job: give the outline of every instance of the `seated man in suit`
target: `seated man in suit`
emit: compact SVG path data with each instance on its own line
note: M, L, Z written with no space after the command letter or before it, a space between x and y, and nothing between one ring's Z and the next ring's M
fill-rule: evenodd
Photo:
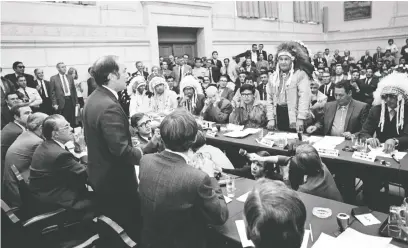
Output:
M361 56L360 62L361 61L363 66L365 66L368 62L372 62L373 60L373 59L370 55L370 51L368 50L367 49L364 56Z
M182 108L186 109L186 110L194 115L199 115L202 110L204 106L205 97L202 93L202 89L198 81L192 76L185 76L180 83L180 94L179 107Z
M14 85L15 89L19 89L19 85L17 83L18 80L17 79L18 76L23 76L26 78L28 87L36 88L37 85L35 81L33 76L29 74L26 74L24 73L25 69L23 62L17 61L13 63L12 67L14 71L14 73L8 74L4 77L11 81Z
M360 73L358 69L353 69L351 72L350 84L352 87L352 95L353 99L363 102L365 98L363 92L362 93L359 77L360 79Z
M350 138L352 134L360 132L363 124L366 120L369 109L368 110L367 104L357 101L352 98L352 87L348 81L343 81L337 84L336 84L334 93L336 100L335 102L328 102L324 108L324 116L314 125L308 127L306 131L310 134L316 132L320 132L324 135L339 136Z
M377 89L378 81L379 81L377 77L374 77L374 72L372 67L368 67L366 70L366 78L364 79L360 79L359 83L363 102L365 102L370 105L372 104L373 100L373 92Z
M17 82L19 86L18 90L24 97L23 101L27 103L29 103L29 105L33 110L34 111L38 111L43 101L40 95L37 90L37 89L29 87L27 87L27 82L25 76L20 75L18 76L17 77Z
M408 109L408 79L406 74L400 73L393 73L383 78L378 85L377 89L374 93L374 97L373 106L370 111L367 119L363 126L361 133L361 137L369 138L367 143L373 147L377 147L383 143L384 152L389 153L393 152L395 149L404 150L408 148L408 111L405 110ZM385 176L367 172L363 179L364 183L363 194L365 202L369 207L376 203L378 198L376 197L382 186L382 182L386 180ZM408 189L406 183L403 188ZM373 138L374 133L377 135Z
M382 48L379 46L378 45L376 53L373 56L373 63L376 64L378 60L379 59L380 59L385 55L382 51L381 53Z
M27 118L32 112L30 107L17 105L11 108L11 112L14 117L14 121L9 123L2 129L1 136L1 156L2 174L3 172L4 163L6 154L9 148L14 142L21 133L26 130Z
M283 182L262 179L256 182L255 186L248 196L244 206L244 215L246 226L247 237L254 243L255 247L274 247L277 243L281 247L285 247L300 248L303 240L306 217L306 209L304 204L295 192L287 187ZM274 230L272 233L270 230Z
M6 155L3 181L2 188L2 198L12 207L17 207L21 206L21 201L18 186L18 182L11 168L14 164L23 177L25 181L28 181L29 173L29 169L35 149L43 142L42 133L42 123L48 115L38 112L29 116L27 120L27 128L28 130L22 133L9 148Z
M323 84L319 86L319 91L327 96L327 102L335 101L334 93L335 83L331 81L330 73L328 72L323 72L322 76L322 80Z
M39 200L52 206L58 206L72 210L78 211L79 214L87 214L91 209L91 195L86 186L88 176L86 171L87 167L83 164L77 161L73 154L70 153L65 145L68 142L73 140L72 128L67 120L61 115L56 114L48 117L44 120L42 130L43 135L46 140L38 146L33 155L30 168L29 187L31 191Z
M227 99L220 97L217 92L217 88L215 86L211 86L206 89L206 92L207 98L206 98L204 107L202 111L203 112L204 120L219 123L227 123L228 121L229 115L230 115L232 111L232 107L231 102ZM222 76L221 79L222 81Z
M166 149L160 153L144 155L140 162L140 181L139 190L141 201L141 211L143 218L143 227L141 237L143 247L157 248L162 247L175 247L184 248L191 247L202 248L206 246L206 239L205 232L208 224L221 225L225 223L228 218L228 210L221 190L214 176L214 169L210 167L204 167L200 170L191 166L188 152L196 140L198 125L193 116L185 110L177 110L165 117L160 126L160 133Z
M131 126L134 131L134 134L130 134L132 135L132 139L136 138L139 142L138 146L144 150L146 150L147 145L149 147L148 150L149 150L153 153L158 151L161 144L160 135L161 134L156 131L160 131L156 128L154 135L152 133L151 120L146 114L142 113L137 113L131 116Z
M255 64L258 60L258 55L259 53L257 49L257 44L252 44L252 50L248 50L240 54L239 54L235 56L239 58L243 57L251 59L252 62L255 66Z
M221 98L224 98L230 101L233 99L234 95L234 90L229 87L228 86L228 75L221 75L220 78L218 85L218 93ZM231 83L232 84L235 88L235 84Z
M15 92L9 92L5 97L5 101L6 105L1 107L1 127L2 129L10 122L14 120L13 114L11 112L11 108L16 105L22 103L21 99L18 96Z

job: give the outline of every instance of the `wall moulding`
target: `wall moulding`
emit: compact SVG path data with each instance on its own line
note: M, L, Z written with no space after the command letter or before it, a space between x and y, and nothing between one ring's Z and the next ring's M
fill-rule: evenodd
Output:
M80 40L76 39L75 41L71 40L46 40L46 41L42 39L38 40L32 40L26 41L12 39L16 37L11 37L11 39L2 40L1 45L1 49L10 49L21 48L25 49L32 48L74 48L87 47L91 48L96 46L99 47L147 47L151 44L149 41L135 40Z
M377 29L365 30L352 31L334 32L330 32L324 35L326 43L334 43L355 42L361 42L369 40L378 39L385 40L389 38L403 38L407 36L408 30L408 26L401 27L394 27Z

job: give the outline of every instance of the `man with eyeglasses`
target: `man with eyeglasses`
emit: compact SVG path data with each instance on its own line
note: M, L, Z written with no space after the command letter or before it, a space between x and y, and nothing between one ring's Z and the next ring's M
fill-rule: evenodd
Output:
M73 141L73 137L72 128L67 120L61 115L56 114L48 117L43 121L42 131L45 141L38 146L33 155L30 168L29 187L39 200L52 206L61 206L82 217L88 215L92 216L93 204L91 200L93 197L93 192L89 192L86 186L88 177L86 164L77 161L76 157L70 153L66 144ZM86 161L86 155L79 160Z
M132 137L136 137L139 142L140 142L138 146L142 148L143 149L148 146L153 151L158 151L161 144L160 135L160 131L157 127L154 134L152 134L152 129L151 120L146 114L142 113L138 113L131 116L131 124L132 128L136 131L136 135Z
M27 86L32 88L36 88L37 84L35 81L33 76L29 74L26 74L24 73L25 69L23 62L18 61L14 62L12 66L14 71L14 73L8 74L4 77L11 81L14 85L15 89L18 89L19 87L17 81L18 81L17 78L19 76L23 76L26 78L27 82Z
M207 98L206 98L204 107L202 111L204 116L204 120L219 123L227 123L229 116L233 109L231 103L228 99L219 96L217 88L215 86L211 86L206 89ZM223 78L225 76L221 76L220 83ZM227 89L230 90L232 93L232 89Z

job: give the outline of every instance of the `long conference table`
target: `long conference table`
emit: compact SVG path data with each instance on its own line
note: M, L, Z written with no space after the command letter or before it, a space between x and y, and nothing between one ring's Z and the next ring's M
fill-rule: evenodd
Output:
M311 248L322 232L334 237L338 236L339 232L336 217L338 213L347 213L350 217L350 227L362 233L376 236L380 236L379 233L380 224L365 226L362 224L351 215L351 209L355 207L355 206L327 199L299 192L296 192L305 205L307 212L307 216L304 228L309 229L309 223L312 227L313 242L309 237L308 245L307 247ZM243 220L243 213L244 203L235 199L248 192L253 188L256 181L244 178L240 178L235 180L235 196L232 201L227 204L229 211L229 217L225 224L221 226L211 226L215 232L222 236L230 244L235 247L242 247L241 242L235 222L237 220ZM312 211L314 207L320 207L332 209L332 215L326 219L321 219L313 215ZM386 219L388 215L383 213L375 211L371 213L382 223ZM400 247L408 248L408 244L400 242L392 239L391 244ZM223 186L223 192L226 196L226 190Z
M345 141L335 147L339 150L339 157L327 156L321 156L322 160L330 169L339 170L346 169L350 171L365 170L367 169L375 173L386 175L388 180L391 182L401 184L408 182L408 153L398 164L394 159L390 158L377 157L377 159L373 162L352 158L352 152L343 151L342 149L347 146L352 146L352 142L346 139ZM215 137L207 136L207 144L215 146L221 149L227 150L233 148L237 149L242 148L247 150L250 152L264 150L268 152L272 155L287 155L289 154L288 150L276 146L270 147L260 144L255 139L260 136L257 134L252 134L242 138L233 138L222 135L227 132L220 131ZM389 162L389 166L381 165L380 159ZM264 129L264 136L267 134L268 130Z

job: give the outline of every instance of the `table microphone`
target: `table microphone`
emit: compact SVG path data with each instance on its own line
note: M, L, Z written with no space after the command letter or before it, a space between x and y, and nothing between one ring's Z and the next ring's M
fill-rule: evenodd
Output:
M247 156L248 152L246 150L242 149L240 149L239 152L240 155L243 156Z

